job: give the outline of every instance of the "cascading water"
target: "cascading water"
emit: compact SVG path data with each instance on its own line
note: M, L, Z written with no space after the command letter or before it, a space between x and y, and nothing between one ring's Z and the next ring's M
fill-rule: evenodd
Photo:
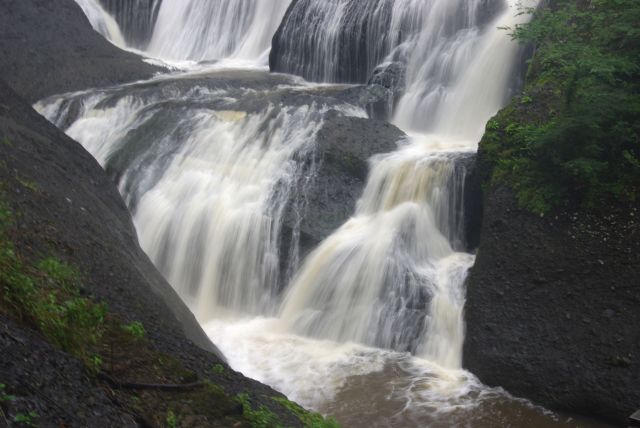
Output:
M121 193L132 211L142 247L203 323L221 309L250 314L273 313L281 280L279 249L284 210L289 205L301 206L299 190L314 172L314 138L329 107L312 105L287 106L259 103L254 111L239 110L233 97L244 92L195 86L183 87L179 80L157 92L155 87L140 87L137 92L125 89L80 96L75 102L41 107L44 114L62 124L67 121L74 121L66 132L85 146L117 180ZM82 107L71 120L69 115L79 103ZM289 258L297 256L289 250Z
M546 414L497 390L485 388L459 366L463 334L464 279L474 257L466 252L463 220L465 161L473 152L485 122L506 99L516 47L497 26L516 23L515 12L499 1L383 0L368 2L345 0L297 0L277 35L292 46L299 40L306 55L300 70L320 70L317 79L359 81L382 63L401 62L406 70L405 89L398 101L393 121L412 134L394 152L373 157L370 174L353 217L316 247L296 271L300 219L289 222L291 240L282 239L288 216L305 216L306 192L323 160L317 158L318 138L330 115L366 115L345 99L353 100L352 89L300 84L299 80L257 72L176 76L144 83L53 98L38 103L37 109L85 146L112 175L132 212L143 248L179 292L235 369L273 386L304 405L336 416L347 426L402 426L503 425L525 421L531 425L552 424ZM149 53L172 59L210 60L230 57L255 60L263 57L289 1L225 0L219 2L163 0L148 45ZM271 57L296 62L295 50L276 49ZM289 268L281 259L283 242L288 246ZM345 48L357 61L353 69L345 61ZM360 40L354 51L348 40ZM289 271L296 272L287 287Z
M329 0L321 2L313 0L299 0L292 6L274 39L274 48L271 59L272 69L301 75L311 80L331 82L342 81L365 83L376 66L388 61L413 62L415 66L424 64L427 56L447 48L455 47L454 43L467 34L474 38L504 9L504 0L456 0L445 2L438 0L372 0L364 3L356 0ZM299 28L306 29L301 35Z
M241 60L245 63L266 64L271 46L271 39L291 0L219 0L215 1L203 0L100 0L111 14L107 13L98 0L76 0L84 10L96 30L120 47L127 47L144 51L146 55L168 61L213 61L225 59Z
M503 27L512 27L527 20L527 15L516 15L516 1L510 8L505 4L500 8L490 2L491 10L497 12L497 18L488 20L487 1L433 2L432 7L422 11L424 26L414 42L407 47L411 53L407 58L406 87L395 112L394 123L408 131L433 133L446 136L450 139L467 140L473 149L484 131L484 127L489 118L505 104L511 94L510 84L515 70L519 46L511 40ZM460 10L464 11L461 19L459 15Z
M217 60L230 57L243 60L257 60L265 63L271 44L271 39L291 0L223 0L219 1L199 0L164 0L162 4L148 49L151 55L166 59L177 60Z
M449 197L460 193L464 186L456 185L453 174L456 159L475 149L485 123L503 102L517 46L496 27L514 24L518 18L509 7L481 33L473 25L482 19L482 2L474 2L461 9L457 2L428 2L420 2L418 17L424 29L418 33L412 43L420 53L411 55L408 65L408 91L401 99L394 121L408 130L427 129L438 133L412 136L407 146L374 162L368 184L355 216L325 242L309 257L291 288L282 315L299 333L341 341L353 341L390 349L410 351L446 367L460 368L464 334L462 313L464 302L463 284L469 267L473 264L473 256L453 251L451 233L460 237L462 222L450 225L457 217L458 206L450 206ZM419 4L400 1L393 6L403 5L401 23ZM429 113L440 119L432 122Z
M459 235L461 230L456 230L456 206L450 204L450 196L464 185L464 174L456 173L453 156L447 153L432 153L424 146L408 144L396 152L376 158L363 196L358 205L356 215L318 247L308 258L293 284L285 302L282 317L293 330L305 335L327 338L338 342L353 341L380 347L415 353L447 367L460 368L463 335L462 310L464 293L461 287L467 270L473 262L473 256L455 252L446 234Z
M509 8L504 0L376 0L363 4L357 0L332 0L324 2L301 0L293 5L275 37L270 63L273 70L297 74L314 81L367 83L376 69L395 64L396 79L404 83L393 122L406 131L448 133L453 129L466 138L478 138L486 121L508 100L518 47L500 27L509 27L525 20L527 16L515 16L515 3ZM300 34L298 30L303 26L309 29Z

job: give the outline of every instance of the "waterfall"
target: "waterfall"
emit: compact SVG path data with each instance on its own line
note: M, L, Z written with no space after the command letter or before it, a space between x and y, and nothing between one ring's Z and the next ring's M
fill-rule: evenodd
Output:
M249 99L254 91L211 88L204 85L184 86L185 81L166 82L160 90L153 85L78 95L69 99L37 105L40 111L59 126L67 124L66 133L83 144L113 177L133 215L141 246L202 322L206 322L221 311L243 314L272 314L278 308L280 289L286 278L286 261L281 260L280 248L283 238L282 226L286 215L304 215L305 186L312 181L315 171L315 137L326 113L350 114L350 106L318 104L292 106L264 102L260 94L255 95L259 101L245 104L236 98ZM298 257L299 221L293 219L292 239L286 252L294 270Z
M235 368L282 391L309 407L349 413L335 406L339 394L363 413L372 412L390 425L407 426L418 420L450 421L438 413L472 409L489 395L461 366L461 349L464 339L464 280L475 259L465 244L464 211L465 163L475 151L487 120L508 99L518 47L500 27L524 22L513 6L501 0L187 0L144 1L143 14L132 17L117 0L104 0L130 39L141 36L123 22L153 22L153 30L143 38L147 54L169 60L213 61L223 59L244 60L243 65L265 64L274 34L270 59L272 70L294 73L319 82L367 82L373 73L383 82L387 73L403 74L389 79L404 82L394 95L392 122L409 134L392 153L374 155L362 194L353 215L298 263L300 218L305 216L306 193L323 161L317 157L318 139L331 115L364 117L364 100L376 84L365 87L314 84L261 71L233 71L174 76L120 87L55 97L38 103L36 108L90 151L114 179L133 214L142 247L182 297ZM95 0L77 0L100 32L114 41L114 21ZM380 409L366 401L368 394L379 394ZM285 223L291 215L299 216L287 225L291 239L284 237ZM340 124L333 135L346 131ZM359 426L372 425L369 418Z
M450 196L463 187L464 173L456 170L451 153L434 153L425 145L408 144L395 152L375 158L367 185L354 217L327 239L309 256L293 284L284 304L282 316L294 330L301 334L326 338L340 342L353 341L383 348L407 351L421 355L446 367L460 368L463 336L462 310L464 301L463 281L466 272L473 262L473 256L454 252L449 236L461 233L456 222L458 206L450 203Z
M527 20L526 16L516 16L515 5L507 5L504 0L373 0L364 4L357 0L299 0L290 9L275 36L270 61L272 70L297 74L314 81L366 83L375 73L382 73L390 65L396 65L393 71L403 87L398 89L400 98L393 120L400 128L414 132L443 134L456 127L456 133L465 138L478 138L486 121L509 99L518 47L501 27L508 27Z
M472 255L455 251L453 246L462 232L463 222L457 221L462 207L450 203L450 197L463 193L464 179L455 174L456 160L475 148L486 122L504 103L517 45L497 26L513 25L520 18L508 7L482 32L474 24L485 19L481 2L465 2L466 8L457 2L443 1L426 2L396 1L391 28L409 28L401 23L412 17L421 23L411 43L416 52L408 56L406 93L400 100L394 122L410 131L429 130L431 134L413 135L409 143L394 153L374 159L366 188L354 217L324 242L307 259L291 287L283 307L282 316L294 330L302 334L343 342L352 341L389 349L406 350L450 368L460 368L464 331L463 313L465 276L474 259ZM330 17L343 16L334 11Z
M504 6L503 0L372 0L364 3L357 0L329 0L321 2L313 0L298 0L291 8L274 38L274 48L271 59L272 69L301 75L309 80L331 82L345 81L365 83L377 65L387 61L417 62L433 49L451 48L459 37L468 34L472 37L485 28Z
M519 46L513 42L504 27L512 27L527 20L528 15L517 15L515 5L498 8L498 15L483 26L479 24L487 21L487 13L484 7L485 1L462 2L471 4L461 20L457 14L461 5L454 1L439 1L437 6L423 13L426 25L416 40L407 61L406 86L395 112L394 123L403 128L414 132L444 134L460 139L465 139L477 142L483 133L485 124L508 100L513 79ZM448 22L464 22L460 30Z
M217 60L230 57L243 60L257 60L265 62L271 45L271 39L291 0L221 0L217 1L203 0L164 0L162 4L148 49L149 54L165 59L178 60Z
M88 17L95 30L121 48L132 48L143 52L148 56L167 61L190 61L203 62L231 59L257 64L266 64L271 46L271 40L291 0L130 0L76 0Z
M274 48L271 53L270 62L272 70L300 75L311 81L330 82L365 82L371 72L387 55L394 36L389 30L393 2L386 0L359 1L331 0L324 1L298 0L290 9L274 38Z

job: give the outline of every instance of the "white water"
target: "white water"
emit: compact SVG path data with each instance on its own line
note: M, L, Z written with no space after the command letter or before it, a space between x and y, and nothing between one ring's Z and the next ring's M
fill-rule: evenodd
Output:
M188 304L235 369L271 385L311 408L334 411L338 396L357 390L355 377L382 378L388 400L399 405L392 415L437 414L478 407L477 393L483 389L471 375L460 370L463 339L464 279L474 257L460 251L460 191L462 177L455 167L459 156L474 150L486 120L504 101L516 46L496 26L513 24L514 10L506 10L483 31L471 26L451 32L446 19L460 2L397 0L395 16L403 13L422 29L411 43L407 89L393 121L408 131L430 131L414 135L395 152L375 157L364 193L352 218L310 253L283 297L277 293L284 275L278 265L282 218L288 202L302 195L313 176L315 136L329 107L321 105L290 107L275 104L251 112L237 109L236 98L256 96L256 90L244 89L242 94L197 87L185 91L168 85L152 96L123 91L113 99L108 92L82 95L81 111L67 130L109 170L115 170L121 191L133 213L142 246ZM263 58L269 47L265 34L272 34L288 2L208 2L164 0L148 52L170 59ZM70 106L57 99L36 106L52 121ZM392 424L401 424L380 409L377 418ZM227 16L217 27L207 25L211 17ZM338 112L353 111L352 105L331 107ZM228 29L231 18L242 31Z

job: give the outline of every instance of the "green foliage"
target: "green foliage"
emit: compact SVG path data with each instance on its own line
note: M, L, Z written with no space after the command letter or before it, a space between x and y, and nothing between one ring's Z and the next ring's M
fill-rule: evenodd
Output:
M529 67L525 95L514 102L489 122L482 146L494 166L493 179L509 184L514 189L521 204L532 211L542 213L564 201L574 201L588 207L602 205L611 200L636 201L640 192L640 46L640 3L636 0L558 0L553 9L528 10L535 15L531 22L513 29L513 37L523 43L534 43L537 49Z
M178 419L176 415L172 410L168 410L167 412L166 419L166 423L169 428L176 428L178 423Z
M138 321L135 321L131 323L123 326L122 328L130 334L135 337L139 339L143 338L146 334L146 331L142 323Z
M38 329L54 344L86 361L92 361L88 350L102 335L106 313L106 305L97 304L80 295L80 274L66 263L53 258L46 258L31 266L23 262L18 256L8 235L12 217L7 207L0 203L0 302L5 309L14 316L31 324Z
M303 423L305 427L312 428L340 428L340 426L334 418L325 418L318 413L310 412L293 402L284 397L273 397L273 400L285 407L297 417Z
M223 374L225 371L225 369L223 365L221 364L216 364L212 367L211 371L216 374Z
M31 411L27 413L20 413L16 414L13 420L15 423L22 424L28 426L34 426L34 421L39 417L38 413L34 411Z
M80 285L79 277L80 278L79 273L72 267L54 258L46 258L37 263L37 269L43 273L50 284L57 284L61 286L67 291L72 290Z
M252 428L273 428L282 427L282 424L277 415L276 415L270 410L264 406L260 406L257 410L252 408L249 395L245 393L241 393L236 396L238 402L242 405L244 418L247 420Z
M6 385L1 383L0 384L0 403L6 402L15 401L16 397L12 395L6 393Z
M88 361L89 363L89 367L92 371L96 373L100 371L102 367L103 363L103 358L99 355L96 354L92 355Z

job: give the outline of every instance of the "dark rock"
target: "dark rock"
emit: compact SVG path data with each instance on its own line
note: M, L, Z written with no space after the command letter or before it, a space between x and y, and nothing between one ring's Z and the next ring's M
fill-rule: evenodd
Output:
M31 103L54 94L116 84L150 77L161 69L142 62L139 56L120 50L94 31L80 7L72 0L3 0L0 15L0 77Z
M466 311L467 337L464 348L464 366L489 385L503 387L513 394L527 398L547 407L603 418L621 425L640 402L640 358L640 291L637 267L640 263L640 229L629 214L638 207L608 206L605 212L581 212L577 215L562 210L540 217L519 209L512 192L507 187L493 186L486 191L481 237L476 263L468 279ZM616 218L616 225L601 220L610 214ZM594 322L592 317L601 314L607 322ZM620 252L616 248L629 248L632 252Z
M397 62L386 63L375 68L372 75L369 79L368 84L371 100L368 107L368 111L370 116L384 120L388 120L392 115L395 106L404 92L406 80L406 66L401 62Z
M375 120L353 117L348 117L331 112L326 117L323 126L317 136L318 157L320 161L319 168L311 186L307 190L308 207L301 225L301 232L310 238L308 242L314 246L345 222L355 211L356 202L362 194L369 170L369 160L374 154L391 152L397 148L396 143L407 137L398 128L387 123ZM304 254L312 247L302 248Z
M403 91L405 87L406 77L406 67L402 62L394 62L383 64L375 68L368 82L368 85L379 85L389 90L394 93L399 93Z
M0 314L0 378L6 389L0 392L16 398L4 401L1 396L2 406L0 410L0 427L4 421L3 414L11 421L20 413L27 414L34 410L37 414L33 422L38 426L105 426L134 427L138 426L133 417L114 405L105 391L93 384L81 362L56 348L50 344L40 336L18 325Z

